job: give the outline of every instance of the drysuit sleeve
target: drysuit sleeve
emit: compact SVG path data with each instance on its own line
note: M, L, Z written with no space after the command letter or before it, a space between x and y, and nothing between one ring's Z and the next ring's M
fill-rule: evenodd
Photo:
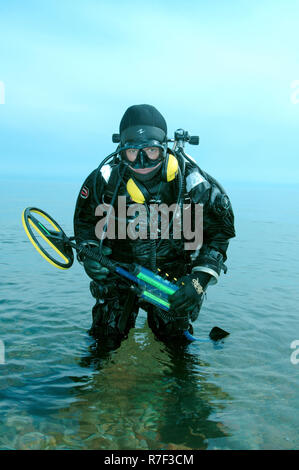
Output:
M219 183L207 174L202 175L195 167L189 174L186 179L186 188L192 203L203 205L203 213L202 228L203 234L202 245L196 250L190 254L192 272L204 272L212 276L210 280L209 284L216 284L222 269L225 273L227 269L224 263L227 258L227 251L229 244L229 240L235 236L234 219L234 213L229 198Z
M75 238L77 243L88 240L94 240L98 241L95 230L98 219L95 214L96 208L101 200L101 197L104 190L105 182L101 173L97 174L95 169L86 179L80 189L76 204L73 221Z

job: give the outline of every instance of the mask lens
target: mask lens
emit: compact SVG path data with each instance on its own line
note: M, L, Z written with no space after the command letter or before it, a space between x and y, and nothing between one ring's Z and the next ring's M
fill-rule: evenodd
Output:
M137 165L144 167L151 166L153 162L157 161L161 155L161 148L157 146L153 146L149 147L135 148L137 147L127 148L125 151L127 159L131 164L132 166Z
M140 150L141 149L133 148L129 148L125 150L126 156L130 163L131 161L132 163L136 161L138 154Z
M150 147L143 149L147 156L150 160L157 160L159 157L161 152L159 147Z

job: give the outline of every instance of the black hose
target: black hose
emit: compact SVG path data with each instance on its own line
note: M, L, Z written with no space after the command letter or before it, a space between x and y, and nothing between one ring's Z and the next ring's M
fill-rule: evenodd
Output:
M201 174L209 183L214 184L219 188L222 193L226 194L226 192L225 190L217 180L213 177L200 168L198 164L194 161L184 152L183 148L180 148L181 153L183 157L184 157L191 163L193 167L196 166Z
M178 194L177 198L176 205L179 205L181 211L184 198L185 178L184 179L185 171L185 163L183 159L181 159L182 170L182 172L179 164L178 169ZM171 229L174 221L174 217L176 212L176 210L175 210L172 216L171 220L169 224L168 229L169 230ZM169 238L169 240L173 247L177 250L177 246L171 238ZM157 248L159 248L164 238L163 239L163 234L158 244L157 243Z
M108 229L109 220L111 213L112 209L114 206L115 200L117 196L118 192L121 182L123 182L123 178L125 174L126 170L126 165L122 162L121 161L120 166L123 165L123 171L124 172L120 173L120 167L119 170L119 178L114 191L110 204L110 210L107 215L107 218L105 226L103 228L103 233L100 242L100 252L102 251L102 247L104 238L103 235Z
M156 263L157 259L157 250L156 243L155 239L150 239L149 242L149 246L150 250L149 259L150 269L154 272L156 272L157 271L157 267ZM147 220L150 221L150 214L149 209L147 204L145 204L145 206L147 213ZM150 233L147 234L150 236Z

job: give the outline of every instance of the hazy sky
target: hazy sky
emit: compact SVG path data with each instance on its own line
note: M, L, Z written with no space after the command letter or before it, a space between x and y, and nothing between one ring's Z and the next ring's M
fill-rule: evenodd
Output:
M116 145L112 143L111 134L118 131L119 122L127 107L133 104L147 103L156 106L167 120L170 138L179 126L201 137L200 147L187 146L187 150L203 168L221 181L258 181L286 183L299 183L299 2L287 0L260 0L162 1L46 0L0 0L0 102L6 101L0 105L0 150L2 175L15 174L85 178Z

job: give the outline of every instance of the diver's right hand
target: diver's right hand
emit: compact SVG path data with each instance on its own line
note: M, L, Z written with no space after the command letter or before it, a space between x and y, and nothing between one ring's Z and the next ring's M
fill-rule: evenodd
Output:
M100 282L108 278L109 272L110 271L99 262L91 259L90 258L86 258L83 262L83 264L85 271L90 278L96 281ZM112 252L111 248L107 247L108 246L103 246L102 249L102 254L105 256L109 256Z

